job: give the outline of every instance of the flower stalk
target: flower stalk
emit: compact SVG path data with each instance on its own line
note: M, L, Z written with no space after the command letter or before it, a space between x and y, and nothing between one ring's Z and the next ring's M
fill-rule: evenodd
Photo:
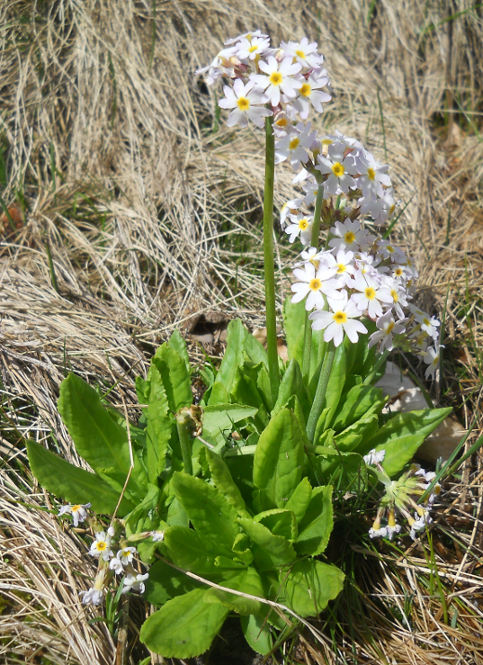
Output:
M333 342L331 341L328 345L321 370L314 400L309 415L307 425L307 435L310 443L313 443L318 419L322 411L334 359L336 350Z

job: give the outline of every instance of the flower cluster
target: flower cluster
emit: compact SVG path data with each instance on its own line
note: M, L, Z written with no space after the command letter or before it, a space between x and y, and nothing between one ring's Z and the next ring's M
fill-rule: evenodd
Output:
M81 592L82 600L84 604L100 605L104 600L108 588L114 577L124 575L122 582L122 593L135 592L144 593L145 589L144 581L149 577L148 573L140 574L133 567L134 558L137 551L135 546L129 546L122 534L122 528L117 523L115 527L111 526L105 531L97 531L89 551L90 555L99 560L98 569L94 584L89 590ZM75 526L89 518L87 510L91 503L81 505L67 505L60 508L58 515L72 514ZM154 542L162 540L164 535L163 531L154 531L142 534L142 537L151 537Z
M420 353L428 364L426 375L434 375L438 367L439 348L438 337L439 321L410 304L417 272L405 254L387 241L370 234L357 220L351 221L349 217L345 222L337 222L330 230L331 238L328 243L328 249L319 251L311 247L301 253L301 261L296 264L293 272L295 281L292 285L293 304L304 300L314 330L324 330L324 341L332 341L337 346L341 344L345 333L354 344L358 339L358 335L369 332L361 319L369 319L375 322L377 329L369 338L369 346L380 344L380 351L391 350L397 345Z
M369 533L370 538L385 537L390 540L401 531L401 526L397 521L398 516L405 518L410 528L410 537L415 540L418 532L424 530L432 521L430 514L435 498L439 495L441 487L437 482L423 505L416 502L427 490L437 475L433 472L427 472L418 464L412 464L407 472L402 474L398 480L390 480L386 474L381 464L384 458L385 451L378 451L373 450L363 458L367 465L371 465L376 468L378 477L385 487L385 491L379 505L375 519Z

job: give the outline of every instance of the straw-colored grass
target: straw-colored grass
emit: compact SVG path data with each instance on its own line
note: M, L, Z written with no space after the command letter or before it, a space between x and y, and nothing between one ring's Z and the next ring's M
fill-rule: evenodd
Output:
M475 426L467 445L475 441L481 422L483 244L482 169L483 20L481 7L470 0L376 0L296 2L253 0L222 3L212 0L8 0L0 4L0 192L12 220L4 214L0 259L0 355L2 406L0 547L2 551L0 651L6 663L29 662L93 664L114 662L116 646L103 622L88 624L77 591L88 587L92 566L82 539L71 530L63 531L53 514L40 511L50 503L26 472L23 437L35 437L80 464L55 407L60 381L70 369L102 387L117 385L110 395L114 404L135 405L134 375L145 373L154 348L177 326L188 335L195 314L212 309L243 318L250 327L262 327L261 208L263 181L262 137L258 132L228 130L216 109L220 89L207 89L192 71L212 60L225 38L256 27L270 32L274 41L307 35L319 42L334 86L334 99L316 124L327 131L340 130L363 141L379 160L387 162L403 211L392 236L413 255L420 272L419 303L446 320L444 374L432 396L454 406L465 427ZM382 549L380 558L360 551L359 610L352 612L350 594L337 603L338 630L319 643L306 633L285 659L310 663L482 663L481 598L481 459L467 461L456 486L448 487L433 536L434 563L430 564L428 543L400 554ZM278 307L289 290L284 260L292 251L282 238L277 248ZM290 168L277 168L276 199L279 206L292 195ZM194 361L202 358L197 345L191 344Z

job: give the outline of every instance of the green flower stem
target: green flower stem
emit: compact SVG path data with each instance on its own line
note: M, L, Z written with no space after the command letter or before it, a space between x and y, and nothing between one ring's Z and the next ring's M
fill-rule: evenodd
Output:
M264 261L266 316L267 348L270 384L273 403L277 400L280 380L278 358L276 328L275 283L274 258L273 231L273 209L275 145L272 127L273 117L268 117L265 122L266 141L265 183L264 196Z
M319 379L315 396L309 415L307 425L307 435L310 443L313 443L317 422L322 410L328 385L336 349L332 341L328 343L328 344L324 362L319 377Z
M306 310L305 317L305 322L304 343L303 352L302 373L304 380L308 381L309 378L312 342L312 330L309 318L309 314ZM319 236L321 224L321 213L322 209L324 188L321 182L318 187L311 238L311 247L317 247L319 242Z
M186 409L181 409L176 415L176 421L185 474L193 475L192 458L192 433L193 429L192 420Z

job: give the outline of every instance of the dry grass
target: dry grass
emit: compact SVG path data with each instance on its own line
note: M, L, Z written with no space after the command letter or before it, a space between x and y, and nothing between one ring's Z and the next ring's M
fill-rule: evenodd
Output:
M380 160L387 160L403 210L394 237L408 248L420 269L420 304L445 317L447 349L443 376L436 397L455 406L466 427L476 418L474 436L481 425L483 241L482 172L483 19L471 0L449 0L440 3L417 0L359 0L343 5L326 0L316 2L181 0L100 0L12 0L0 4L1 45L0 180L2 198L20 228L12 230L6 216L0 252L0 340L3 440L1 545L4 558L0 584L7 601L0 620L0 651L8 662L40 662L38 649L45 649L45 663L113 663L115 647L102 623L86 626L77 591L86 582L72 571L91 571L82 541L72 532L63 533L51 515L37 511L48 500L27 480L21 443L23 435L45 439L72 461L77 458L55 408L58 386L70 368L94 383L111 387L113 402L134 404L133 376L145 372L153 349L176 326L187 332L191 315L209 309L244 318L252 327L263 324L258 304L264 290L261 275L261 208L263 164L258 133L229 131L216 116L216 94L193 77L194 69L210 61L224 39L255 26L269 31L275 40L308 35L321 43L335 90L334 101L317 123L327 130L337 129L362 139ZM456 625L425 585L429 575L420 571L423 551L409 551L401 559L389 551L377 562L379 586L365 586L365 617L323 647L302 641L306 662L343 661L380 663L483 662L480 610L474 604L481 593L480 570L475 563L481 555L481 472L468 462L447 501L458 499L433 537L442 541L437 567L450 575L442 581L447 607L459 607ZM277 170L277 204L291 197L290 169ZM288 289L282 260L289 252L284 239L277 255L280 306ZM413 597L406 615L401 598ZM57 290L47 260L50 249Z

